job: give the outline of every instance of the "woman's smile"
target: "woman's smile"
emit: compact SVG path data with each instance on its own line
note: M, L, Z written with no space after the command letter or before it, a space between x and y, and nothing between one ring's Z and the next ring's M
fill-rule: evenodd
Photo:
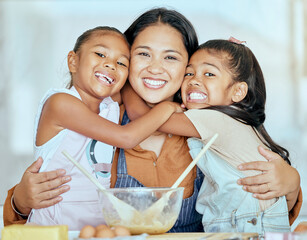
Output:
M129 76L129 80L131 85L138 95L150 105L153 105L165 100L173 101L173 97L180 87L183 80L188 58L188 54L182 39L181 33L172 27L164 24L159 24L147 27L139 33L131 47L131 58Z
M168 82L162 79L155 78L151 78L147 77L148 78L143 78L143 82L146 87L156 89L164 87L167 83Z

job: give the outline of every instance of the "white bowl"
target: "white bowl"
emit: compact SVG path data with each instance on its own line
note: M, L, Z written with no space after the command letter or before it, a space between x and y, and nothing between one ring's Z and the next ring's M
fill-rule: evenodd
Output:
M164 233L171 229L175 223L178 217L181 208L183 196L183 187L175 188L151 188L139 187L137 188L113 188L102 191L98 191L103 215L106 222L110 227L119 225L128 228L132 234L139 234L143 233L154 234L159 234ZM119 202L114 200L114 199L110 194L123 201L121 206L130 205L123 210L129 209L129 211L133 210L133 214L129 216L125 214L118 214L119 208L115 205Z

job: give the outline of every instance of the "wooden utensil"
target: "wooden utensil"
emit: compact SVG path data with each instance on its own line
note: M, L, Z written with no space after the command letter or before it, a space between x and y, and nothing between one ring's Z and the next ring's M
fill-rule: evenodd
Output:
M81 165L69 154L64 150L63 152L62 150L62 154L74 164L92 183L94 183L99 190L106 194L115 209L122 220L126 221L130 221L135 217L139 217L140 214L135 208L116 197L112 194L107 191L106 190L99 182L97 179L96 179Z
M216 139L218 136L217 132L208 142L202 149L199 153L195 158L184 171L172 186L171 188L177 188L183 180L200 159L213 143ZM151 214L149 215L161 214L164 208L167 204L172 191L170 191L165 194L157 201L144 211L142 212L146 215Z

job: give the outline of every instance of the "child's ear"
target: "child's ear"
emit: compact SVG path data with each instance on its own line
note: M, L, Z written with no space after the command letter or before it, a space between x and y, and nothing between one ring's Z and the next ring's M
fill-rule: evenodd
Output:
M246 82L239 82L237 83L236 83L234 87L234 91L232 97L232 101L235 102L239 102L243 100L247 94L248 90L248 86Z
M67 60L69 70L71 73L75 73L77 70L78 57L76 53L73 51L71 51L68 53Z

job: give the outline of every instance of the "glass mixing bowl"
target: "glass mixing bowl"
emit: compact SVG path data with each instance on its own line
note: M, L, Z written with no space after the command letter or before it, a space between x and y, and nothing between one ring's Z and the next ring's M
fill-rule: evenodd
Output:
M171 229L175 223L178 217L181 208L184 188L181 187L177 188L154 188L139 187L135 188L113 188L102 191L98 190L99 197L103 215L106 222L110 227L120 225L129 229L132 234L139 234L143 233L154 234L159 234L164 233Z

